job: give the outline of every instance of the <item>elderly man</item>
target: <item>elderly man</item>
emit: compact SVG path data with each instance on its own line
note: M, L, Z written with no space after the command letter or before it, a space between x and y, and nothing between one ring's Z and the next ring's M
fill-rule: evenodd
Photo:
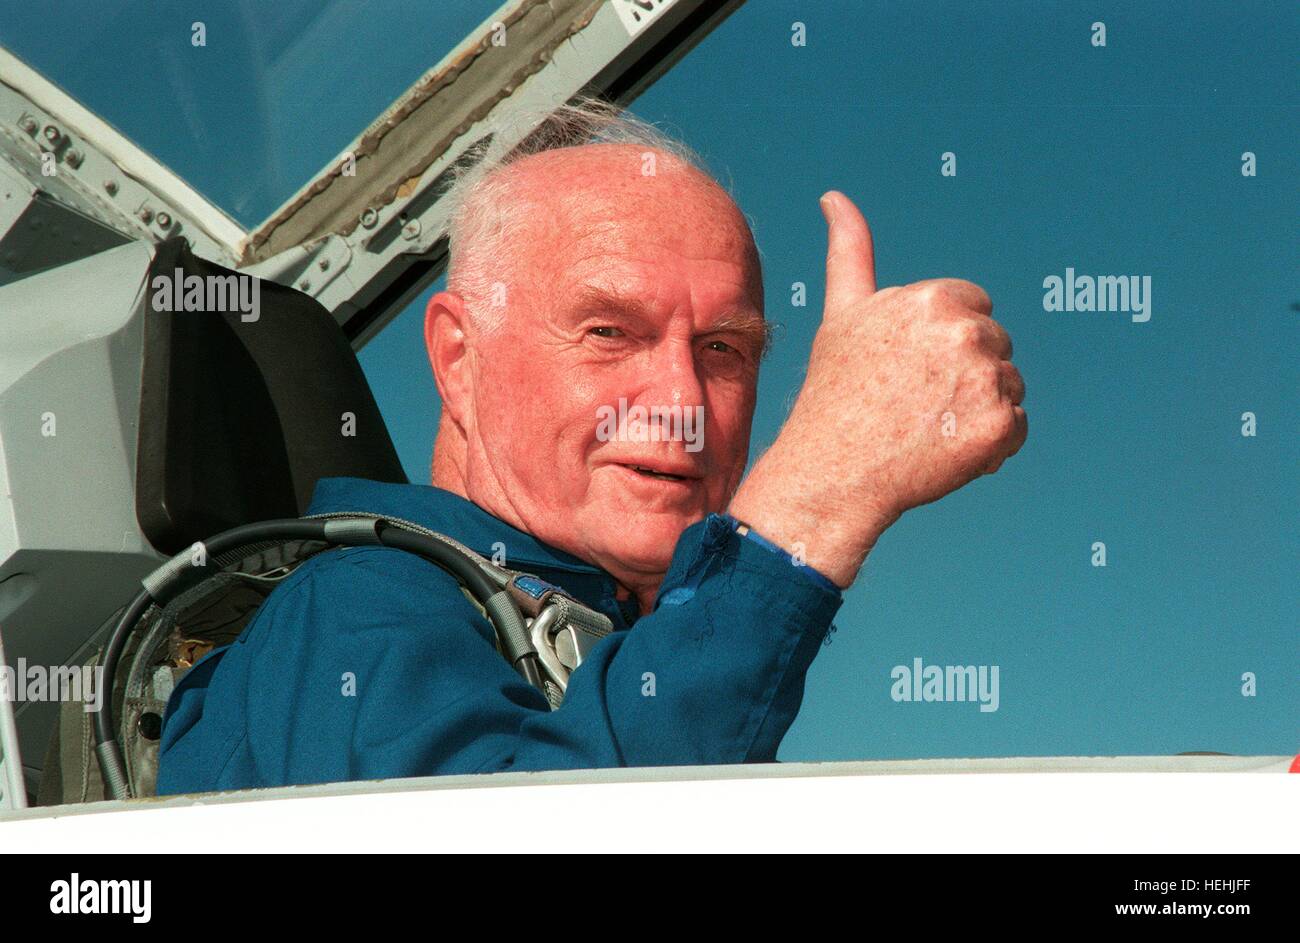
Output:
M236 644L212 653L183 679L167 707L159 777L160 793L355 779L512 770L771 761L800 706L805 676L847 588L880 535L907 509L936 499L1000 465L1026 438L1023 386L986 294L972 283L944 279L876 290L870 230L851 200L833 191L820 201L829 229L825 307L802 391L776 442L744 479L759 366L767 345L759 256L744 216L725 191L677 147L630 121L615 119L589 143L519 151L481 168L456 198L448 286L428 303L424 335L442 403L431 487L334 478L320 482L310 512L361 511L411 520L550 581L611 618L615 629L572 675L563 705L556 711L498 655L491 626L444 572L414 556L380 546L346 549L312 557L275 590ZM600 423L603 412L640 407L653 427ZM665 424L669 415L704 419L691 442Z

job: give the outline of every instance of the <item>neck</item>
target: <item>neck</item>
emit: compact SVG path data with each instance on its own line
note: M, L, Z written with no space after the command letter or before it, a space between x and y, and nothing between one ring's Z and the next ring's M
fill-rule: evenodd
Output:
M465 469L466 445L463 433L444 417L440 422L434 448L431 471L432 482L434 486L458 495L468 500Z
M440 422L435 444L431 470L431 479L434 486L458 495L479 505L469 493L467 469L467 443L463 432L444 417ZM616 599L623 600L633 596L637 599L640 615L647 615L652 611L662 574L658 578L641 585L627 585L616 578ZM499 517L500 513L492 507L479 504L483 509ZM505 518L501 518L523 530L527 529Z

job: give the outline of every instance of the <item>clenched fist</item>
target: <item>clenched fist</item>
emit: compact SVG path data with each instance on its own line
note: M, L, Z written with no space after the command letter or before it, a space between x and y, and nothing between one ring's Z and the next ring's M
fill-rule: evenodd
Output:
M829 229L825 310L814 342L806 382L776 442L757 464L732 501L730 512L788 550L801 549L804 560L843 587L850 585L878 536L906 510L941 498L982 474L993 472L1022 446L1027 433L1023 380L1010 361L1011 343L1007 334L990 316L992 305L985 291L970 282L944 278L876 291L872 237L864 217L845 195L831 191L821 199Z

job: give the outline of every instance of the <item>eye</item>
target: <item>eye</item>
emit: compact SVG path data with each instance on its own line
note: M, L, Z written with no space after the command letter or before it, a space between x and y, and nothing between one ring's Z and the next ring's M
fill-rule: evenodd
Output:
M623 332L617 328L610 326L602 326L591 328L588 332L600 337L611 338L623 336Z
M720 352L729 353L740 353L737 349L726 343L721 341L713 341L708 344L709 349L715 350Z

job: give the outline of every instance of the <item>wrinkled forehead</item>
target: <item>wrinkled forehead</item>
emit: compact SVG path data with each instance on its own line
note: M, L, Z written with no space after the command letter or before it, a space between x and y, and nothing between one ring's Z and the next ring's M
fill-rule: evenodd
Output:
M512 237L517 278L526 279L535 289L568 292L577 284L620 277L652 282L670 278L705 278L720 285L735 284L735 294L746 297L761 310L761 269L752 236L742 213L724 189L706 175L673 156L632 145L603 144L543 152L509 166L511 195L528 205Z

